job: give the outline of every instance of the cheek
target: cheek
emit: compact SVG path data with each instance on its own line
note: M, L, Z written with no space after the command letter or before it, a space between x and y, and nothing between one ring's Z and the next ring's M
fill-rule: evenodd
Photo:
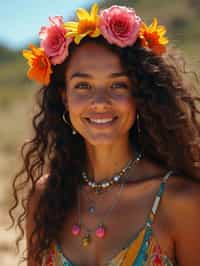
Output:
M87 105L87 101L84 96L79 96L71 94L67 97L68 105L68 109L70 117L73 123L73 120L80 118L81 113L84 111Z
M128 102L126 112L128 113L127 122L128 120L127 124L128 122L128 128L131 128L135 122L136 118L136 105L134 100L132 100Z
M124 112L124 115L127 115L128 119L135 121L133 120L135 120L136 112L136 103L133 97L131 96L127 97L121 97L118 101L118 106L120 109L123 114Z

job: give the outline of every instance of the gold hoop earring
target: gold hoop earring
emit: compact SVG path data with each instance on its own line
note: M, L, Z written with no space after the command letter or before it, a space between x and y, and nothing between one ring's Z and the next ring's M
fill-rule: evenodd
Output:
M73 127L71 123L67 121L66 117L65 116L65 110L63 114L62 113L62 118L65 123L71 128L72 128L72 134L75 135L76 135L77 132L76 131Z

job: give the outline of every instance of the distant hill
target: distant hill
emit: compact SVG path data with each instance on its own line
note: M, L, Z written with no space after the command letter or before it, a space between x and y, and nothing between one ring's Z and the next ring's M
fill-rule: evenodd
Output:
M1 65L7 62L15 60L18 56L18 53L17 52L10 49L1 44L0 45L0 65Z
M22 85L25 81L25 61L22 57L21 55L21 51L15 51L8 48L2 45L0 45L0 70L1 68L0 75L0 90L5 87L7 88L15 86Z

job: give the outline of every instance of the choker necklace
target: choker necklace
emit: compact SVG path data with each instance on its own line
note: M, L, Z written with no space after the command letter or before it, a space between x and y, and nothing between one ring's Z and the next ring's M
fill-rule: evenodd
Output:
M119 182L121 179L132 166L132 164L136 161L132 159L131 159L121 171L116 175L107 180L104 179L104 180L100 182L96 182L87 176L86 172L82 172L82 177L84 182L91 188L95 191L95 192L100 193L107 189L116 183L120 183ZM137 158L136 159L137 161Z
M80 236L82 229L85 231L84 235L81 240L81 242L82 246L86 247L87 246L91 243L92 239L91 235L92 235L93 232L97 238L102 239L105 237L107 230L105 225L105 221L106 219L116 207L121 195L125 184L126 178L124 178L122 183L121 181L120 185L120 189L115 200L110 208L106 210L102 216L98 225L93 228L88 228L84 223L81 217L81 213L80 188L79 188L78 192L78 223L74 224L72 227L72 234L75 236ZM141 158L142 156L140 153L136 158L135 160L131 160L131 166L135 165ZM126 171L127 173L127 170L131 168L129 166Z

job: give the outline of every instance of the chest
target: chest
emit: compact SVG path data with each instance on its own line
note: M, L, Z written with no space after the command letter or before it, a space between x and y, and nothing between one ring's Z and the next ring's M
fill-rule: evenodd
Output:
M76 265L86 266L95 265L108 265L108 261L110 261L114 258L125 248L129 246L142 230L144 227L151 210L155 196L157 187L153 185L149 186L148 192L144 194L145 187L139 189L134 191L135 193L128 191L127 192L113 209L103 220L101 219L107 209L109 210L109 206L112 206L112 201L108 200L104 202L104 206L97 211L96 215L92 215L88 213L86 206L81 213L82 223L80 232L76 237L72 233L72 228L74 224L77 224L77 209L73 209L64 223L60 236L59 242L63 255ZM162 203L153 225L153 233L156 237L165 254L172 258L174 254L173 244L168 229L167 220L163 211L162 213ZM102 239L96 236L96 230L100 224L104 223L105 235ZM87 237L89 237L89 242L87 246L84 245L84 241L87 241Z

